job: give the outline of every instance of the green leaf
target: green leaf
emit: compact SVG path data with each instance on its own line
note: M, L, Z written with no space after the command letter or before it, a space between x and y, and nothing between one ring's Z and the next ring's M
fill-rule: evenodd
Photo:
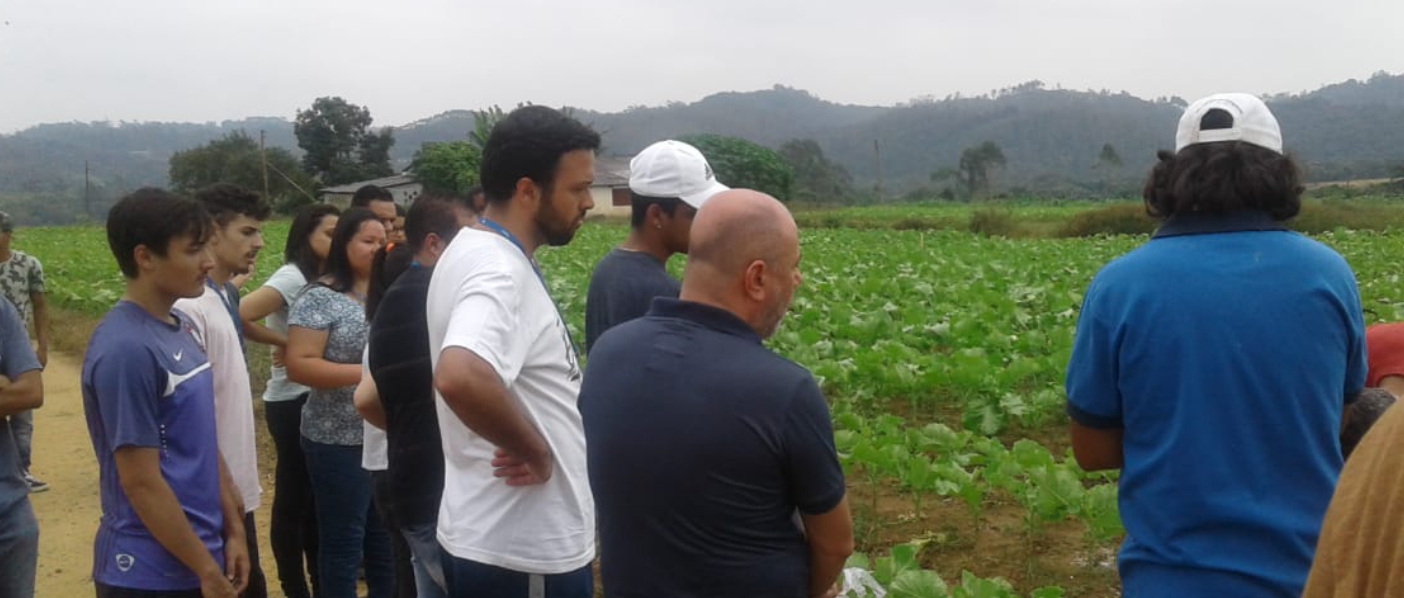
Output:
M948 588L944 581L935 572L928 570L907 570L899 574L889 587L888 595L892 598L949 598Z

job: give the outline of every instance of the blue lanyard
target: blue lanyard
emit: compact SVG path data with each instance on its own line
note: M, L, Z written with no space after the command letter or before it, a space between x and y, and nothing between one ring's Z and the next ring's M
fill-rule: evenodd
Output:
M524 246L516 236L504 227L484 217L480 217L477 221L484 226L499 234L519 249L531 265L556 312L574 353L578 358L579 352L578 345L570 334L563 317L551 294L550 288L537 262L527 251Z

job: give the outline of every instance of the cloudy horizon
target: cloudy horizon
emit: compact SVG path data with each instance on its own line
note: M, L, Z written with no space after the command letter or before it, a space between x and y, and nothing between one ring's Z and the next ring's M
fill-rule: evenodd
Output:
M610 0L573 4L536 0L478 7L449 0L411 0L393 5L365 0L227 1L200 3L166 0L114 3L95 0L0 0L0 134L47 122L126 121L207 122L263 116L291 118L316 97L335 95L370 108L377 125L401 125L451 110L531 102L613 112L632 106L696 101L713 93L790 86L837 103L891 106L922 96L975 95L1037 79L1054 88L1124 91L1146 99L1176 95L1189 99L1219 91L1297 93L1379 72L1404 73L1404 38L1393 29L1404 17L1404 2L1346 0L1338 3L1252 0L1227 5L1209 0L1152 3L1121 0L1064 0L1053 10L1039 0L987 0L960 5L914 0L875 0L863 3L715 0L704 5L676 0Z

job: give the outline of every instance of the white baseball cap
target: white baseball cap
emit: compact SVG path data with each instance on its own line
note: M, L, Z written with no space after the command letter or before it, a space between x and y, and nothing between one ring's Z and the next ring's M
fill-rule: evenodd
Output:
M1254 95L1243 93L1222 93L1200 99L1189 106L1180 119L1176 137L1176 151L1194 144L1229 141L1241 141L1271 150L1279 154L1283 153L1283 140L1278 122L1263 101Z
M648 197L665 198L678 198L695 208L700 208L711 196L730 189L716 180L713 170L699 150L690 144L674 140L664 140L650 145L631 160L629 187L636 194Z

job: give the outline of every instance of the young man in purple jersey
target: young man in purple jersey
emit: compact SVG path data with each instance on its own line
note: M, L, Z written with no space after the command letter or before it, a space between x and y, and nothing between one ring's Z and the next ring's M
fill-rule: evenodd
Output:
M199 203L161 190L146 188L126 196L110 210L107 222L108 243L127 282L123 298L103 319L90 339L82 371L82 392L86 419L98 462L102 515L95 542L93 576L98 598L233 598L245 589L249 572L242 502L220 454L216 438L213 376L190 319L172 307L178 299L200 296L213 261L205 245L211 231L209 214Z

